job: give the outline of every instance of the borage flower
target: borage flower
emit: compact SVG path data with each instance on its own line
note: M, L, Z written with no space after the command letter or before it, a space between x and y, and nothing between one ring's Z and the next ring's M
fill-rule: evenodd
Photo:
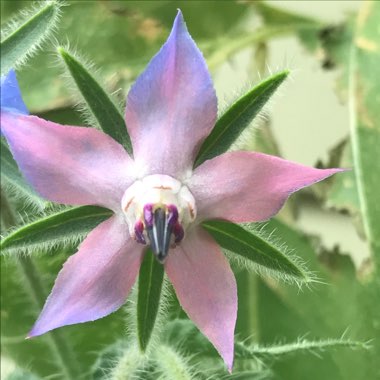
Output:
M95 129L59 125L36 117L3 113L2 128L15 158L25 176L41 195L55 202L74 205L98 205L112 209L114 215L94 229L81 244L78 252L67 260L41 313L29 336L36 336L58 327L98 319L118 309L124 302L136 279L145 252L148 245L163 265L183 308L205 336L212 342L231 370L233 361L234 331L237 313L237 292L235 279L228 262L217 244L201 226L201 222L210 219L222 219L233 222L255 222L267 220L277 213L291 193L336 173L339 169L323 170L307 167L265 154L250 152L230 152L209 160L194 169L193 164L201 144L213 128L217 114L217 100L211 79L201 53L190 36L179 11L168 40L133 86L128 96L125 117L133 148L133 160L122 146L107 135Z

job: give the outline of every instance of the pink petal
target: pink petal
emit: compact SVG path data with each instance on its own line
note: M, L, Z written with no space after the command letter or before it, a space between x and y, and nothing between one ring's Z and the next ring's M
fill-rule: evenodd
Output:
M228 262L217 245L212 239L201 227L197 226L193 230L188 232L184 240L179 247L171 251L165 264L167 274L175 289L178 298L183 308L191 319L205 336L210 340L224 360L229 370L232 370L234 349L234 334L237 312L237 292L235 279Z
M27 337L33 337L62 326L91 321L101 318L117 310L125 301L128 294L136 279L143 256L143 246L138 244L129 237L127 226L117 216L113 216L94 229L82 243L78 252L69 258L64 265L57 278L54 286L37 321Z
M210 132L215 122L217 111L217 101L212 82L203 57L187 30L182 14L178 12L170 36L157 55L153 58L144 72L138 78L128 95L126 111L126 121L133 145L134 155L139 167L146 174L166 174L177 178L185 171L191 167L201 143Z
M133 180L132 169L133 162L121 145L120 145L107 135L95 129L91 128L64 126L32 116L17 115L5 112L1 113L1 129L9 144L14 157L26 178L43 197L59 203L80 205L87 204L95 204L105 206L116 211L120 210L121 200L124 192Z
M230 152L207 161L195 170L189 184L190 190L195 198L199 219L223 219L235 222L254 222L267 220L278 212L292 193L302 188L313 184L343 170L341 169L317 169L305 166L276 157L259 153L249 152Z

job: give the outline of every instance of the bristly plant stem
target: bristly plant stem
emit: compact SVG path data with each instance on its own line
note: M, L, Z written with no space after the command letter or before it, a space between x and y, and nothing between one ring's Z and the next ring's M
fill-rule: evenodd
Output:
M79 364L72 352L62 333L57 331L49 332L47 341L57 359L59 367L61 368L64 378L70 380L79 378L80 370ZM41 276L38 272L38 269L30 256L16 257L17 266L26 282L25 286L32 298L35 305L40 309L43 307L46 297L46 293L40 280ZM1 195L2 225L6 230L16 224L16 218L15 213L4 192L1 189Z

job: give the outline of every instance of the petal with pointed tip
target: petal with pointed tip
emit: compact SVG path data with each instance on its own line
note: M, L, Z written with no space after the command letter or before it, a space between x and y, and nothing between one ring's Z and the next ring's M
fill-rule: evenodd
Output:
M1 93L1 109L5 109L15 113L24 114L29 114L28 110L22 98L21 94L17 80L15 71L11 70L8 74L1 77L0 91Z
M80 247L78 252L69 258L58 275L52 291L46 302L42 312L28 336L33 337L43 334L58 327L95 320L103 317L117 310L125 301L128 294L136 279L141 263L143 255L143 246L137 244L129 235L127 226L117 217L113 216L93 230L83 242Z
M254 222L267 220L276 214L281 208L289 196L294 192L324 179L343 170L341 169L318 169L297 164L277 157L259 153L249 152L230 152L207 161L195 170L189 184L190 189L197 203L198 218L203 219L223 219L235 222Z
M234 347L234 334L237 312L237 292L235 279L228 262L213 239L199 226L188 233L181 245L170 252L165 265L167 274L175 289L178 298L183 308L191 319L205 336L211 341L224 360L229 370L232 370Z
M123 147L107 135L95 129L91 128L64 126L32 116L17 115L12 113L2 112L1 117L1 129L9 144L13 155L25 177L42 196L54 202L77 205L95 204L110 208L116 212L120 210L120 205L123 194L134 178L131 172L133 163Z
M210 132L215 122L217 111L217 101L212 82L203 57L187 30L180 11L175 20L170 36L159 52L151 61L146 69L138 78L130 91L127 99L126 114L126 122L132 140L134 156L140 168L147 174L166 174L180 179L180 174L191 168L201 142Z

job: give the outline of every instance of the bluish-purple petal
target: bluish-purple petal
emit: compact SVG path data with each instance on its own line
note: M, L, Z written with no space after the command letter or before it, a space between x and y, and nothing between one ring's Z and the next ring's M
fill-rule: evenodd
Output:
M143 246L138 244L129 236L128 228L123 221L114 216L102 223L90 233L81 245L78 252L69 258L58 275L52 291L37 321L28 335L29 338L43 334L58 327L95 320L103 317L117 310L125 301L129 292L135 281L140 267L143 255Z
M130 91L127 100L126 115L126 121L133 145L134 157L143 174L165 174L180 178L192 165L201 143L210 132L215 123L217 112L217 101L211 78L202 54L189 34L182 15L179 11L168 39L159 52L151 61L146 69L138 78Z

